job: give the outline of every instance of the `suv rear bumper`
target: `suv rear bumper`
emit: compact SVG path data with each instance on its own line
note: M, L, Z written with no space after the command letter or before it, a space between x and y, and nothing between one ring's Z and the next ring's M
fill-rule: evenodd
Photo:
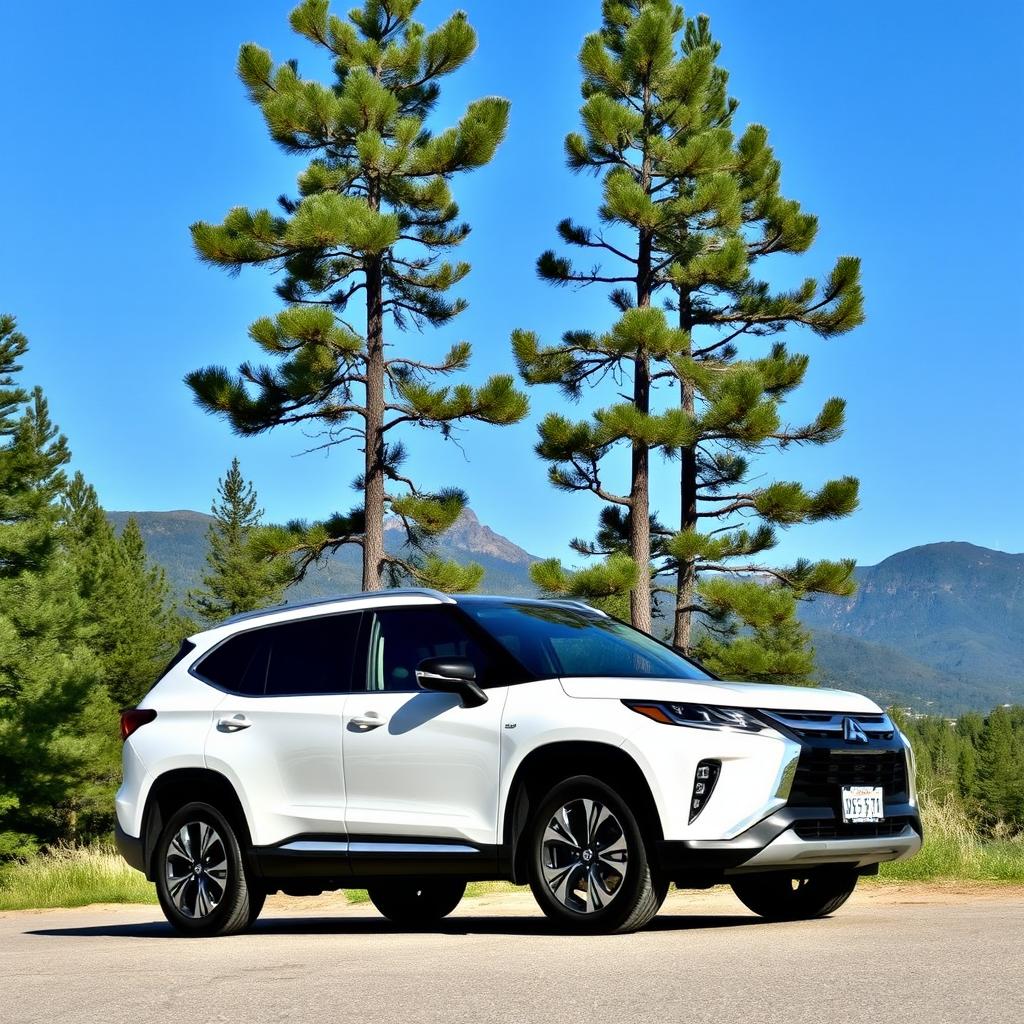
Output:
M847 834L837 824L834 836L805 838L795 831L802 826L835 819L829 808L784 807L731 840L663 840L657 846L659 868L680 885L705 884L709 880L748 872L773 871L840 864L858 868L912 856L922 847L923 833L917 807L907 804L887 807L887 818L897 818L903 825L891 835L879 836Z
M119 822L115 821L115 845L122 858L133 868L144 873L146 872L144 845L142 839L128 835L122 828Z

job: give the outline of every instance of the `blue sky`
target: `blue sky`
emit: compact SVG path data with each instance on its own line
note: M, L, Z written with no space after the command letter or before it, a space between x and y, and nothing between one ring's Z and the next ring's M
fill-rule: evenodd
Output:
M779 285L824 272L840 253L862 256L869 322L855 333L829 342L795 333L790 344L813 355L807 383L788 413L796 421L836 392L849 401L848 434L837 444L768 461L763 474L814 483L849 472L862 479L862 509L846 522L798 528L784 537L780 558L853 556L866 565L913 544L958 539L1012 551L1024 550L1024 456L1021 452L1024 298L1019 227L1023 219L1021 4L847 4L708 0L699 10L710 13L740 106L737 123L764 122L783 162L783 190L821 218L819 238L810 255L775 268ZM287 0L182 0L172 5L55 2L41 16L30 4L4 4L0 16L0 117L5 143L0 161L5 237L0 252L0 309L15 312L32 343L25 377L44 386L81 467L108 508L207 508L218 476L236 453L272 518L314 517L353 503L349 484L362 457L353 447L298 457L311 442L293 431L244 440L194 407L180 378L190 369L213 362L234 365L251 355L245 327L276 306L268 277L254 271L233 279L194 260L187 229L193 219L219 220L232 204L267 205L291 187L300 164L276 151L233 73L238 44L253 39L312 74L321 67L312 48L289 32ZM554 339L567 327L606 327L614 313L601 293L555 290L537 281L532 264L563 216L592 221L596 186L564 169L561 139L578 124L578 43L599 21L599 0L503 3L463 0L481 39L476 59L449 82L436 124L448 124L469 99L492 92L512 98L511 133L493 164L454 185L474 233L461 252L475 267L462 289L472 306L449 330L405 337L404 343L431 354L464 337L475 345L474 377L512 369L508 336L519 325ZM408 438L422 485L463 485L482 520L539 555L565 555L568 538L592 531L599 505L591 496L556 494L532 451L535 427L529 422L508 430L472 425L454 446L433 435ZM670 522L676 516L674 469L657 466L653 502ZM432 27L453 9L451 2L424 0L420 18ZM533 420L560 403L556 393L533 390Z

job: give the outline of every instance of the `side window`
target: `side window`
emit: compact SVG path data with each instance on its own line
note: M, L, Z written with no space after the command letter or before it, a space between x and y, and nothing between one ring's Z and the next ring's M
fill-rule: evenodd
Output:
M376 692L415 691L419 689L415 675L416 668L422 660L433 657L463 657L473 661L477 671L477 678L481 683L496 682L494 660L463 621L448 608L418 606L378 611L373 617L370 634L366 682L367 690Z
M319 617L244 631L222 644L198 663L197 672L216 686L234 693L249 696L340 693L348 690L353 656L358 636L361 613Z
M361 613L325 616L271 626L272 642L266 688L266 695L315 694L334 694L348 691L353 654L357 642Z
M198 674L220 688L235 693L257 697L264 693L270 647L270 629L255 629L241 633L221 644L201 660L196 670Z

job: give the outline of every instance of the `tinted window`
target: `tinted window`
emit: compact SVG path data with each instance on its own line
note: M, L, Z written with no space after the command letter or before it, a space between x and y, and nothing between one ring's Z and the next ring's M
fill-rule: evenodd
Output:
M552 677L593 676L698 679L711 678L697 666L647 635L615 620L551 604L475 601L471 599L459 602L461 607L536 678Z
M265 629L253 629L240 634L219 645L199 663L197 670L200 675L222 689L241 694L257 696L264 693L267 667L270 648L269 631Z
M366 682L367 689L373 691L414 691L419 689L415 674L417 666L425 659L435 657L463 657L473 662L479 683L484 684L511 680L499 678L503 673L470 624L466 623L453 609L430 606L382 610L374 615L371 627Z
M223 689L250 696L334 693L347 691L361 614L317 617L245 631L223 643L202 660L197 669L200 675Z

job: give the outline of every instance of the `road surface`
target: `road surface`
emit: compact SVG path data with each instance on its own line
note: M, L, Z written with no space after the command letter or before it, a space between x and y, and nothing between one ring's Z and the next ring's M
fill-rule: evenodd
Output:
M175 938L154 907L109 907L0 914L0 1021L14 1024L80 1022L111 1024L328 1021L349 1024L425 1022L624 1024L631 1021L673 1024L904 1022L1024 1023L1024 889L864 886L832 919L788 924L765 924L742 908L728 890L672 895L651 927L635 935L579 938L556 934L537 913L529 895L516 892L465 901L439 932L411 933L392 928L366 905L346 906L340 895L308 902L274 898L253 933L226 939L190 940Z

